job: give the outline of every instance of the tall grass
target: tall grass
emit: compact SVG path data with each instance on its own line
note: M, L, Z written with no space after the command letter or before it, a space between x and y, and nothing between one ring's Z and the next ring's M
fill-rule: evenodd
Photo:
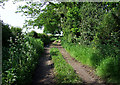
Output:
M74 44L63 42L62 44L63 46L71 55L73 57L80 62L87 65L94 67L94 68L97 67L98 64L99 66L99 62L103 59L102 54L101 56L99 50L91 46L87 46L83 45L85 46L82 45Z
M50 53L52 57L53 63L54 61L55 73L57 84L70 84L81 83L81 80L74 71L74 70L64 59L62 55L57 48L52 48L51 50L50 48Z
M92 46L82 45L70 43L68 43L64 41L64 43L62 40L62 46L69 52L72 57L73 57L78 61L86 65L93 67L95 70L96 68L96 74L101 77L105 79L109 82L116 83L120 83L120 62L119 49L117 47L108 45L101 45L97 47Z

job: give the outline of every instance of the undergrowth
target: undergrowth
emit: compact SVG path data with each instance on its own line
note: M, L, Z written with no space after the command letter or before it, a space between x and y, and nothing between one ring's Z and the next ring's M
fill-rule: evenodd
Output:
M11 37L9 41L12 43L7 45L9 45L9 48L5 47L2 48L2 52L3 56L2 57L3 61L2 66L3 70L2 68L2 85L29 85L32 81L32 75L34 71L34 69L35 69L38 62L39 57L42 55L43 51L44 48L43 43L40 39L36 39L31 37L27 37L20 35L15 37L15 42L13 42L12 37Z

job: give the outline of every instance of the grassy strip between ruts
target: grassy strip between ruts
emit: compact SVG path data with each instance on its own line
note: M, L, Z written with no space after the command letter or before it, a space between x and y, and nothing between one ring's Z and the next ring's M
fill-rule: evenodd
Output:
M52 59L54 63L55 71L55 75L57 83L58 84L75 84L79 83L80 85L81 81L81 80L78 76L74 71L74 70L64 59L62 55L57 48L51 48L50 51L50 53L52 57Z

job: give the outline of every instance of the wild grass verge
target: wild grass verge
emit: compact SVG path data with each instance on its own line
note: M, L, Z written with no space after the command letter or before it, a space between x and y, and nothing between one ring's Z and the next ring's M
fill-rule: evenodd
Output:
M62 46L70 53L70 55L78 61L84 64L92 67L96 70L96 74L106 80L106 81L110 83L110 82L113 83L120 83L120 64L119 49L115 47L107 45L102 45L98 47L83 45L76 44L64 42L62 42Z
M55 71L55 75L57 83L58 84L70 84L81 83L81 80L74 71L74 70L64 59L62 55L57 48L51 48L50 51L50 53L52 57L52 59L54 63Z

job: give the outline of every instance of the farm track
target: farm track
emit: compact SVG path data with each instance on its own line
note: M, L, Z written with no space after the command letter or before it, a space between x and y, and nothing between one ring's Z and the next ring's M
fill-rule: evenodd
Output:
M84 65L77 61L73 58L72 58L68 52L66 52L66 51L60 44L60 43L56 44L55 44L50 47L53 47L58 48L61 53L63 56L63 57L66 61L66 62L72 66L74 70L82 80L84 85L106 85L104 81L99 78L99 77L95 75L95 73L94 69L91 68L85 65Z
M39 60L39 62L38 67L35 72L33 78L32 85L55 85L55 82L54 77L55 79L53 68L54 70L54 65L50 56L50 48L58 48L61 53L63 56L63 57L66 61L66 62L72 66L76 74L82 79L83 83L79 85L108 85L110 84L105 84L103 80L102 80L97 76L96 76L94 72L95 72L94 69L91 68L85 65L84 65L77 61L73 58L72 58L68 52L66 52L66 50L62 47L60 43L57 44L52 44L48 47L45 47L44 52L43 58L42 56ZM111 83L110 85L112 85Z
M50 52L48 51L50 51L50 47L45 47L44 50L43 58L42 56L39 60L38 68L36 68L36 70L34 74L33 73L33 78L32 85L53 85L55 81L54 82L54 77L53 66L54 68L52 60L50 56Z

